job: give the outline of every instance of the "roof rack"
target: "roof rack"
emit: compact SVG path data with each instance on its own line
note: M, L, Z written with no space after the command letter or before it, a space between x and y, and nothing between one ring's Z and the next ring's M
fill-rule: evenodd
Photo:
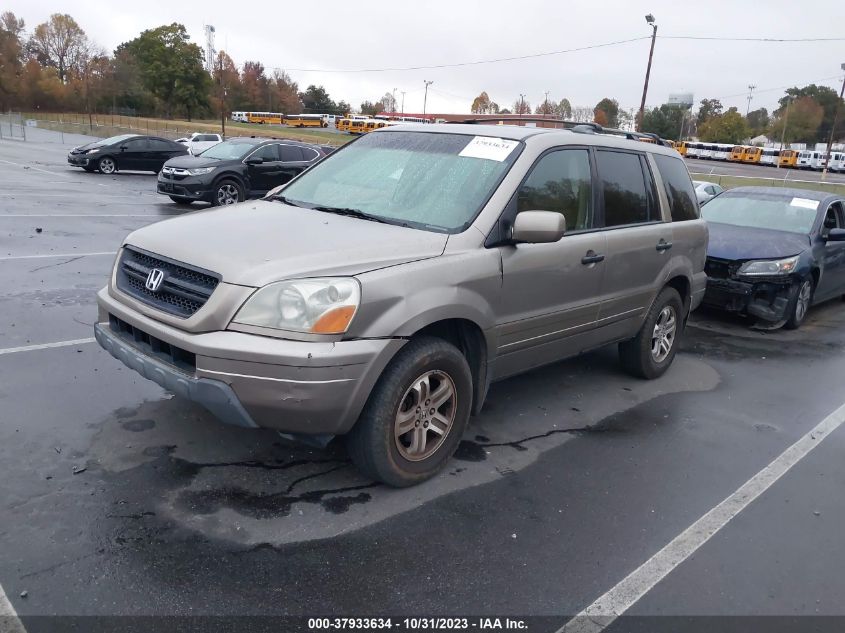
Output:
M647 139L657 144L671 147L671 143L655 134L646 132L637 132L605 127L595 122L582 122L538 116L523 116L505 115L500 117L472 118L448 122L459 124L479 124L503 122L541 122L557 124L575 133L596 134L602 134L622 136L630 140L642 140Z

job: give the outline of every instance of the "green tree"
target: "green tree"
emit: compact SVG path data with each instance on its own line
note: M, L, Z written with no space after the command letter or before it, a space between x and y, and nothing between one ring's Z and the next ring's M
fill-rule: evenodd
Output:
M783 109L775 112L776 117L770 129L770 133L775 139L785 138L785 143L800 142L811 144L818 141L819 135L818 131L824 116L824 109L811 97L801 97L792 101L789 107L788 118L786 114L785 101ZM786 132L784 136L784 123L786 123Z
M736 108L731 108L723 114L712 116L699 126L699 138L707 142L730 143L736 144L741 142L749 136L749 129L743 116L738 112Z
M176 23L144 31L136 38L119 46L116 53L126 52L134 58L144 87L161 102L166 117L171 117L176 109L180 110L190 119L193 114L207 106L211 79L203 67L203 50L191 42L184 26Z
M366 101L360 104L361 114L372 116L378 113L380 107L380 103L374 103L370 101Z
M700 106L696 118L698 126L702 124L712 117L721 115L723 111L723 106L719 99L702 99L700 102Z
M0 109L8 109L18 100L20 88L20 79L23 68L23 47L22 36L25 25L23 20L18 18L11 12L4 12L0 18Z
M749 112L746 118L750 132L750 136L753 137L766 133L770 124L769 114L766 108L759 108L759 109Z
M335 113L337 110L337 105L331 98L323 86L316 86L312 84L307 87L307 89L299 94L300 99L306 112L315 113ZM382 106L380 101L373 104L380 110Z
M645 111L642 120L641 131L646 132L654 133L665 139L675 139L680 133L682 119L686 115L687 109L676 105L664 104L659 107L654 109Z
M558 105L558 112L561 118L566 119L571 119L573 110L570 102L567 98L563 98Z
M612 128L618 128L619 103L614 99L604 98L594 107L594 114L598 123L599 113L603 113L606 123L600 123Z
M78 24L69 14L51 14L49 21L36 26L30 42L30 47L34 55L42 65L56 68L59 79L63 82L67 82L71 73L78 72L88 45L88 39L85 33Z
M774 112L779 116L783 114L787 98L797 99L809 97L824 109L822 119L815 133L803 142L823 142L828 140L833 124L834 115L838 101L839 105L840 118L837 128L837 138L845 134L845 121L841 115L845 106L845 102L839 98L838 93L830 87L811 84L804 87L795 87L785 90L786 95L779 100L780 108Z

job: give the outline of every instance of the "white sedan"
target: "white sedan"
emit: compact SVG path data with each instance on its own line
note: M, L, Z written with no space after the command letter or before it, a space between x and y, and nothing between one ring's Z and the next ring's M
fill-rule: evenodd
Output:
M722 187L713 183L705 181L693 181L697 197L699 204L703 204L724 191Z

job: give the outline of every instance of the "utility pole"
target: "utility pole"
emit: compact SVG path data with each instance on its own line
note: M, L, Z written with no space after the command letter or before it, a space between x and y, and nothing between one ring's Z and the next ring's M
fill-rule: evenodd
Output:
M787 95L786 100L786 107L784 120L784 124L782 132L781 143L781 151L785 150L785 142L786 130L788 125L788 121L789 107L791 103L792 98ZM780 168L780 160L778 160L777 168Z
M545 91L545 97L543 114L545 118L548 113L548 96L550 91L546 90L548 91Z
M640 108L636 127L637 131L641 131L649 81L657 30L657 25L654 17L651 13L645 16L645 18L647 23L651 26L653 30L649 55L643 90Z
M524 115L524 99L525 95L521 93L520 94L520 105L519 112L520 116Z
M756 87L756 85L748 85L749 93L747 99L747 105L746 118L748 117L750 110L750 104L753 98L752 93L753 95L753 92Z
M840 102L845 94L845 78L843 78L843 83L839 98L836 103L832 127L830 135L828 140L826 153L825 164L822 174L822 180L826 179L831 156L831 150L837 123L838 123L839 107ZM841 69L845 71L845 63L841 63Z
M435 82L432 80L424 80L425 86L424 102L423 111L423 115L427 114L426 113L427 97L428 86L433 83Z
M401 109L401 113L404 114L404 103L406 91L401 91L402 96Z
M397 89L398 88L394 88L392 92L392 101L391 106L392 114L395 114L395 110L396 102L395 96Z

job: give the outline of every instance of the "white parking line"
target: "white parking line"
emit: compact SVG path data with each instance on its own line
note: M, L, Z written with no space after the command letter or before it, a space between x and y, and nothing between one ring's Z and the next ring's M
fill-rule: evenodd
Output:
M111 251L107 252L74 253L56 254L27 255L11 256L4 256L0 257L0 261L27 259L65 258L70 257L80 258L78 257L103 256L112 256L116 254L116 251Z
M3 589L2 585L0 585L0 633L26 633L26 630L13 607L9 601Z
M625 612L696 551L815 448L828 436L845 422L845 403L783 452L770 463L719 504L709 511L634 571L564 625L557 633L599 633Z
M0 349L0 355L2 355L39 350L56 348L93 343L96 339L92 337L90 338L71 340L49 343L24 346L2 349Z

